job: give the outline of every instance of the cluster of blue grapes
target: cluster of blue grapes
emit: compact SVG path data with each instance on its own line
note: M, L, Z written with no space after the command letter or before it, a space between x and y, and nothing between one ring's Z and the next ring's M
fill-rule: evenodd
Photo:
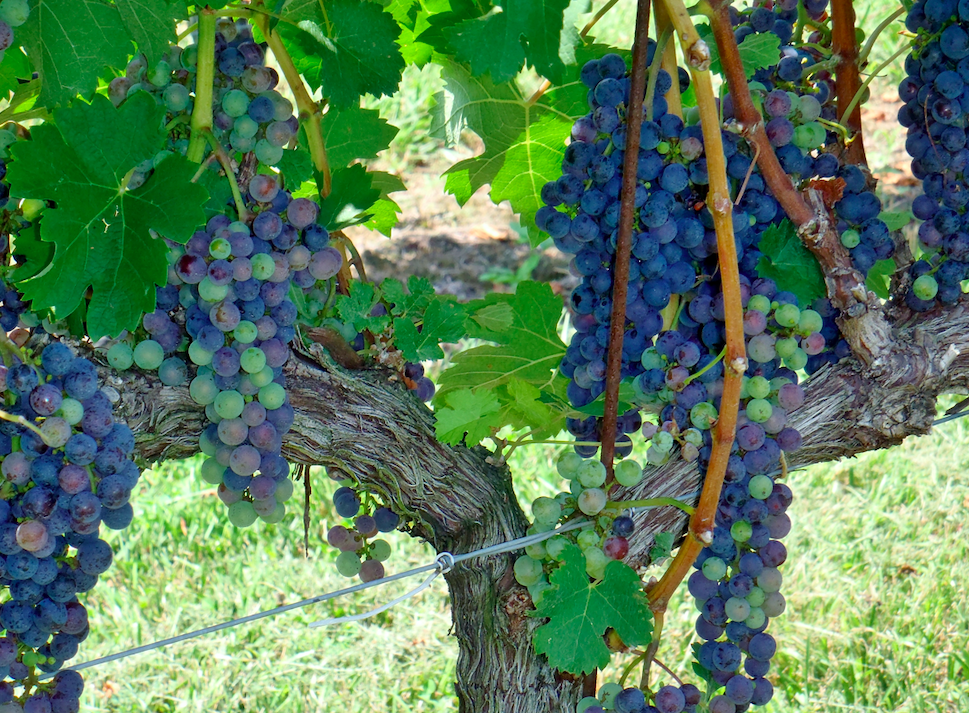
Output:
M336 525L328 529L326 536L327 542L341 551L336 560L337 572L346 577L358 576L364 583L380 579L385 575L383 562L389 558L393 547L384 539L374 539L379 533L393 532L400 523L400 516L388 508L378 504L370 494L365 494L363 500L354 489L348 486L342 486L335 491L333 498L334 508L339 517L352 522L351 527Z
M136 442L128 425L114 422L112 400L118 393L100 388L96 368L88 359L74 355L70 349L55 340L39 356L0 369L6 414L17 419L0 421L0 570L8 596L0 608L0 626L6 631L0 640L0 705L16 701L24 711L78 712L83 682L77 672L62 672L47 684L36 684L37 671L55 672L76 655L79 645L88 635L88 614L77 595L90 590L112 563L113 549L98 536L101 525L120 531L131 523L133 512L129 500L141 473L131 457Z
M906 304L915 311L926 311L938 303L953 304L962 296L961 282L969 276L969 222L966 211L969 200L969 151L966 128L969 123L969 6L954 0L933 1L913 3L907 14L906 27L917 35L914 48L905 63L906 76L899 85L899 95L904 104L897 113L900 124L907 128L906 148L912 159L912 173L922 182L923 193L914 200L913 213L922 222L917 233L925 256L910 267L911 288L906 297Z
M14 45L14 33L13 28L18 27L25 23L29 16L30 8L28 0L4 0L0 5L0 60L2 60L5 51Z
M653 704L649 703L644 693L638 687L623 688L619 683L609 682L601 685L595 696L583 698L576 707L577 713L604 713L609 710L618 713L695 713L703 697L702 692L693 684L684 684L680 686L662 686L653 695Z

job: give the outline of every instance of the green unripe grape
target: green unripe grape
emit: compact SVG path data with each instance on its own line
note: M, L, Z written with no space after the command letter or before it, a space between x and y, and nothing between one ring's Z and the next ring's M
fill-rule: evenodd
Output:
M750 297L747 304L747 311L756 310L761 312L766 315L770 312L771 306L771 302L769 298L764 295L756 294Z
M153 340L145 340L137 344L133 352L133 359L139 368L147 370L154 370L158 368L164 359L164 351L160 344Z
M662 369L666 366L666 361L664 358L655 348L652 347L644 351L641 360L642 365L646 369Z
M769 401L762 399L753 399L747 403L746 410L746 414L749 419L756 423L763 423L770 419L772 412L772 407Z
M198 375L190 384L190 394L192 398L197 404L205 406L214 402L216 397L220 391L211 374Z
M703 437L701 432L694 428L689 428L684 431L682 435L684 440L688 443L697 447L698 448L703 446Z
M752 606L744 622L747 626L754 629L758 629L765 623L766 619L765 613L761 608Z
M709 430L717 419L719 415L715 406L708 402L702 402L692 407L690 414L690 420L694 427L700 430Z
M544 573L541 561L535 559L527 555L523 555L516 560L514 567L515 579L523 586L530 586L535 584L542 580Z
M560 476L567 480L574 478L577 471L583 460L578 454L570 451L563 454L557 461L556 468Z
M241 343L244 344L248 344L253 343L258 335L258 331L256 325L252 322L248 320L242 320L233 331L233 337Z
M267 514L260 514L259 516L262 521L268 524L275 524L280 522L285 518L286 512L286 508L284 504L278 501L274 510Z
M29 16L30 7L27 0L5 0L0 7L0 18L5 22L12 27L18 27L26 22Z
M199 296L203 300L215 303L225 299L228 293L228 285L215 285L207 275L198 285Z
M760 587L754 586L745 598L752 608L758 608L763 604L766 598L766 594Z
M193 342L189 346L188 351L189 359L195 364L199 366L206 366L212 363L213 354L214 353L204 349L199 342Z
M748 485L748 490L752 498L760 500L765 500L772 494L774 484L770 477L761 474L752 477Z
M581 492L577 499L577 505L579 510L589 516L593 516L599 513L606 506L607 500L606 492L598 488L589 488Z
M745 542L750 539L752 532L752 527L749 522L742 520L738 520L732 525L730 530L732 538L737 542Z
M285 389L280 385L275 383L271 383L259 389L258 395L260 403L266 408L270 410L274 410L281 407L285 401L286 396Z
M920 276L914 281L912 289L914 294L918 299L927 301L935 298L938 292L938 284L933 275L925 274Z
M230 257L231 253L231 245L227 239L223 238L216 238L211 243L209 247L209 254L215 259L220 259L224 260Z
M230 117L237 118L242 116L247 112L249 103L249 97L244 91L236 89L232 89L223 96L222 101L222 108Z
M545 558L546 552L544 541L525 546L525 553L533 558L541 560Z
M274 495L277 502L286 502L291 498L294 492L294 485L292 480L287 478L279 481L278 482Z
M218 424L223 420L216 410L213 402L205 406L205 413L206 417L211 423Z
M283 148L275 145L265 139L261 139L255 145L255 153L257 160L266 165L273 166L277 165L282 159L284 152Z
M604 576L604 571L610 560L606 554L599 548L591 548L584 551L586 562L586 571L589 576L596 580L601 580Z
M245 399L240 393L234 390L221 391L214 401L215 410L222 419L230 419L237 418L241 415L245 405Z
M659 154L664 155L668 154L670 150L670 145L667 141L662 141L656 146L656 150Z
M20 208L23 215L27 220L32 221L36 220L45 209L46 209L47 205L45 201L37 199L24 199L21 203Z
M584 713L589 708L593 706L599 706L600 702L598 698L589 696L580 700L576 707L576 713Z
M188 89L183 84L170 84L166 88L163 95L163 100L168 110L174 113L180 112L184 110L189 106L191 99Z
M252 277L258 280L264 281L271 277L275 271L275 263L270 255L263 253L259 253L250 257L252 271Z
M750 397L758 399L765 399L770 393L770 382L762 376L754 376L748 380L747 392Z
M245 528L254 524L258 516L253 507L252 502L241 500L229 506L227 514L230 522L236 527Z
M577 544L581 550L585 550L591 548L596 548L600 546L600 541L601 539L598 533L592 529L587 529L580 532L577 536Z
M727 569L726 563L721 559L717 557L710 557L702 563L701 570L706 578L713 581L717 581L721 579L726 575Z
M840 236L840 239L843 246L848 249L852 249L856 247L860 244L860 234L857 230L849 229L843 232Z
M749 398L748 386L750 377L742 376L741 379L741 384L740 388L739 397L742 400Z
M694 106L686 109L684 118L685 122L689 127L697 124L700 122L700 112L698 107Z
M249 374L260 373L266 366L266 356L262 349L255 347L251 347L243 351L240 357L240 364L242 369Z
M217 454L218 446L221 444L217 441L213 441L207 436L206 431L203 430L199 437L199 448L201 453L207 456L213 457Z
M133 352L129 344L125 342L118 342L109 349L106 355L109 365L118 370L123 371L131 367L133 360Z
M614 465L614 477L619 484L627 487L631 487L637 485L641 481L643 473L643 469L637 461L630 459L626 459Z
M83 405L78 401L69 397L65 397L62 402L57 414L64 418L71 426L75 425L81 421L83 417L84 411Z
M797 328L798 332L806 336L815 332L819 332L823 327L823 319L818 312L812 309L807 309L801 311Z
M745 599L734 597L730 597L725 604L725 612L728 618L734 621L744 621L749 614L751 608L749 604Z
M213 457L208 457L203 463L199 470L199 474L203 481L212 485L220 485L223 481L223 477L226 467L222 465Z
M254 137L245 137L241 134L233 129L229 137L230 144L233 149L244 153L248 153L254 148L256 140Z
M676 398L676 394L673 390L668 387L664 386L657 395L660 401L667 403L671 403L675 402Z
M820 117L822 108L820 103L813 95L806 95L799 97L798 105L802 120L806 122L811 122L815 121ZM792 107L797 105L792 102Z
M372 541L370 549L370 557L375 560L382 562L388 560L392 553L392 546L386 541L381 539L377 539Z
M669 453L674 443L673 435L668 432L660 430L655 433L651 439L652 447L662 453Z
M789 368L796 371L804 368L807 362L807 354L800 346L791 356L784 360L785 365Z
M359 555L352 551L344 551L336 558L336 567L339 574L345 577L355 577L359 572L362 565Z
M534 518L537 522L548 523L557 523L561 515L561 507L557 500L542 496L534 500L532 504L532 510Z
M561 558L563 552L570 543L568 539L560 535L556 535L545 542L547 556L551 558L557 560Z
M616 696L623 690L622 686L615 682L607 682L600 687L597 692L597 697L602 703L602 707L609 709L614 708L613 702Z
M798 323L800 316L800 310L796 305L790 304L782 304L775 310L774 317L778 324L783 327L795 327Z
M576 473L576 478L583 487L590 488L596 488L604 483L607 475L605 466L599 461L590 459L583 462L578 469Z
M261 371L255 374L248 375L253 385L257 388L262 388L272 383L274 376L272 368L267 366Z
M799 348L797 339L793 337L789 337L787 338L779 338L775 343L775 348L777 355L783 359L790 358L795 352Z
M791 380L784 377L773 377L770 381L771 387L771 391L775 392L788 383L792 383Z
M240 136L245 139L249 139L255 136L258 131L259 127L258 123L256 122L247 115L243 115L236 120L233 125L233 130Z

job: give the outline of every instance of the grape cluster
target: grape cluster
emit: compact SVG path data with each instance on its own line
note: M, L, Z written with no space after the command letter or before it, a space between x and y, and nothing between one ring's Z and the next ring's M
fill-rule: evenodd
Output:
M577 713L603 713L608 710L617 713L694 713L703 696L700 690L692 684L684 684L680 686L662 686L651 696L654 703L650 704L645 694L638 688L623 688L619 683L609 682L600 686L596 696L583 698L576 707Z
M27 711L77 712L83 683L76 672L61 672L50 683L35 684L36 670L52 673L77 654L79 645L88 635L88 614L78 595L91 589L113 561L112 547L98 537L101 525L118 531L130 525L133 513L129 500L141 472L132 460L135 438L128 425L115 422L112 411L117 392L99 387L98 373L93 363L55 340L39 356L0 369L6 412L20 421L0 421L0 556L3 585L10 595L0 608L0 626L6 631L0 641L0 705L16 700Z
M28 0L4 0L0 5L0 60L2 60L5 51L12 46L16 49L14 42L14 28L23 25L29 17L30 9Z
M962 2L914 2L907 14L906 27L917 35L913 50L905 62L906 77L899 84L899 95L904 104L897 113L900 124L907 128L906 149L912 158L913 175L922 182L923 192L913 203L913 214L922 222L918 231L920 246L926 255L910 267L911 288L906 297L906 304L915 311L926 311L938 303L953 304L962 296L961 282L969 275L969 223L967 219L969 164L966 129L969 118L969 6Z
M384 539L373 539L380 533L394 532L400 522L400 516L388 508L380 505L367 493L362 500L355 490L348 486L342 486L335 491L333 498L334 508L340 517L352 521L352 526L337 525L328 529L326 536L327 542L342 552L336 559L336 568L341 575L348 577L359 576L363 583L383 578L385 573L383 562L391 556L392 546Z

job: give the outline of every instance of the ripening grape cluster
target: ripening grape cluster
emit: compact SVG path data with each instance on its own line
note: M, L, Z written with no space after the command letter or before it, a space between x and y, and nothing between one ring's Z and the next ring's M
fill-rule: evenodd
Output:
M906 76L899 85L899 95L904 104L898 112L899 123L908 130L906 149L913 159L912 172L922 183L923 193L914 200L913 209L916 218L923 221L918 232L920 246L925 255L910 267L911 287L905 303L915 311L926 311L938 303L953 304L962 296L961 282L969 276L969 223L966 208L969 203L969 152L966 129L969 122L969 6L956 0L933 0L913 3L907 14L906 27L917 35L912 52L905 60Z
M624 688L617 683L607 682L600 686L595 697L590 696L582 699L576 707L577 713L603 713L608 710L617 713L694 713L703 696L699 688L689 683L678 686L665 686L658 688L653 696L653 704L649 703L643 691L635 687Z
M0 369L6 412L23 422L0 421L0 556L2 579L8 596L0 608L0 626L6 631L0 639L0 705L16 701L26 711L77 712L84 682L76 672L62 672L46 683L36 684L38 672L55 672L77 653L79 644L88 636L88 615L77 595L89 591L112 563L113 549L98 536L102 525L116 531L127 527L132 520L131 493L141 474L131 457L136 442L128 425L113 420L113 401L119 399L116 390L100 388L95 364L54 340L36 357Z
M341 551L336 560L336 567L339 573L346 577L358 576L364 582L374 581L385 576L384 563L390 556L393 548L385 539L374 539L378 534L393 532L400 522L400 517L390 509L380 505L368 493L362 499L353 488L345 485L336 490L333 497L334 509L339 516L347 521L350 526L336 525L328 529L326 536L327 542Z

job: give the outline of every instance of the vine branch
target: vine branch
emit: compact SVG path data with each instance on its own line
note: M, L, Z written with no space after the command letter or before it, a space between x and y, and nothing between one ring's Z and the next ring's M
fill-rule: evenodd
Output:
M855 27L855 17L852 0L831 0L832 38L832 48L834 56L839 60L835 76L837 101L841 116L841 122L849 132L850 137L846 145L846 160L852 164L867 166L867 161L863 138L860 105L851 102L860 89L859 52Z

